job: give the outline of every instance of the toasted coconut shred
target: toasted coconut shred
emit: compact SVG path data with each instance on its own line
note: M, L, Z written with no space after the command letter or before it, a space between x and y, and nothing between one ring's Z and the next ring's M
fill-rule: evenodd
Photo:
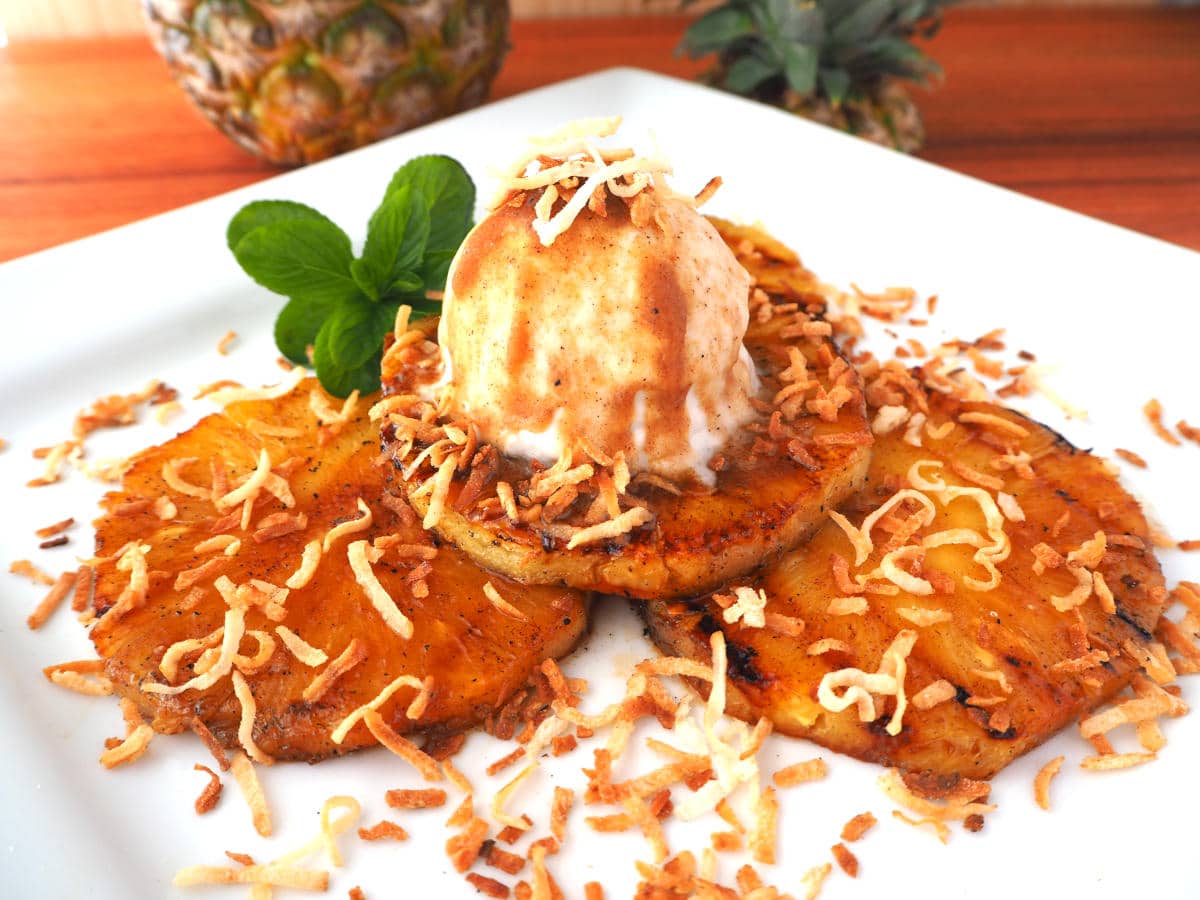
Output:
M287 377L276 385L260 388L248 388L240 386L221 387L204 394L210 401L223 407L238 402L277 400L293 392L308 374L303 367L295 366L288 373Z
M326 652L309 644L289 628L283 625L277 625L276 632L287 649L301 662L310 667L315 667L323 664L329 660Z
M307 543L302 553L301 565L285 582L285 586L293 590L298 590L306 586L310 582L316 571L322 556L323 542L314 540Z
M528 621L528 617L518 609L502 597L490 581L485 583L483 590L485 595L494 607L506 615L519 620Z
M105 665L103 660L82 660L51 665L43 669L43 673L51 682L74 692L90 696L111 696L114 692L114 686L110 678L105 675Z
M327 891L329 884L329 874L326 870L302 868L296 865L298 861L324 850L332 867L343 866L343 859L336 839L352 827L361 815L361 806L353 797L335 796L325 800L320 813L320 832L307 843L265 865L257 865L251 858L241 854L226 854L236 861L243 862L243 867L236 869L201 865L188 867L179 871L172 882L177 886L184 887L217 884L246 884L254 886L250 896L254 900L271 900L273 887L312 891ZM345 814L335 820L332 814L339 809L345 810Z
M255 829L262 837L269 837L273 830L271 816L262 787L250 758L244 752L237 752L230 758L230 770L251 812L252 820Z
M205 690L231 672L245 628L245 607L232 607L226 611L224 624L221 630L221 640L218 657L207 669L182 684L173 686L152 682L143 683L141 689L146 692L173 695L189 690Z
M57 579L35 565L30 560L22 559L10 563L9 572L25 577L38 584L46 586L53 586Z
M1064 756L1058 756L1043 765L1035 777L1034 782L1035 799L1039 807L1044 810L1050 810L1049 792L1050 783L1060 770L1065 758Z
M248 756L256 762L266 765L273 764L274 760L257 745L253 737L253 731L257 705L247 681L240 671L236 668L232 671L231 676L237 698L241 707L241 717L238 732L239 740Z
M817 694L818 703L831 712L841 712L852 706L856 707L860 722L873 722L878 716L878 699L889 695L896 698L894 712L885 729L892 736L898 735L902 727L902 719L908 703L904 688L907 657L918 639L915 631L903 630L897 634L891 645L885 650L878 671L870 674L850 667L827 673L821 680Z
M679 194L668 187L664 178L673 171L666 159L636 155L630 150L599 150L596 143L615 134L621 123L621 116L580 120L548 136L531 139L528 150L500 173L500 188L491 208L500 208L514 193L542 190L535 207L534 230L543 246L548 246L569 229L577 216L604 190L625 200L634 199L642 191L650 187L695 206L707 201L720 185L720 179L711 179L695 197ZM565 191L574 192L555 214L554 205Z
M962 821L974 816L982 816L995 810L996 806L984 802L990 793L990 785L986 782L960 778L954 790L941 797L931 798L922 795L906 783L899 770L890 769L878 779L879 786L890 799L923 817L920 822L930 821L937 824L939 834L945 841L945 821ZM911 825L920 823L906 818Z
M360 540L350 544L348 550L349 562L356 581L390 629L405 640L413 636L413 623L400 609L378 580L371 567L372 563L377 561L383 552L370 547L368 541Z
M145 753L155 733L151 727L144 722L135 704L127 698L121 698L120 707L126 726L126 734L123 740L113 742L101 755L99 760L105 767L110 769L136 761Z
M421 680L411 675L401 675L395 679L373 699L347 716L331 733L331 739L338 744L343 742L350 729L364 719L368 712L377 712L395 694L401 689L406 687L414 689L417 693L410 702L406 710L406 717L410 719L418 719L422 714L433 686L432 679Z
M332 688L336 681L367 658L366 646L357 638L352 638L343 651L305 687L302 696L307 703L316 703Z
M223 790L223 784L219 775L208 767L200 764L194 764L194 770L206 773L210 778L194 803L194 809L198 815L202 815L212 810L219 801Z
M741 621L745 627L762 628L766 625L765 609L767 598L764 591L746 587L734 587L733 592L733 602L725 608L723 615L724 621L731 624Z

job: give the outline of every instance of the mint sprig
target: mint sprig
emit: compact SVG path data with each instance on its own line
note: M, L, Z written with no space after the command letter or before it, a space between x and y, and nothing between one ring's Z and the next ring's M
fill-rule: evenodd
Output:
M313 208L291 201L255 201L242 208L229 223L225 238L238 263L258 284L288 299L275 321L275 341L281 353L294 364L313 365L321 385L334 396L344 397L355 389L367 394L378 390L382 345L401 303L412 306L414 318L438 312L439 303L426 294L444 290L450 262L474 222L475 186L463 166L448 156L432 155L414 158L396 171L369 222L361 256L355 257L349 237L339 226Z

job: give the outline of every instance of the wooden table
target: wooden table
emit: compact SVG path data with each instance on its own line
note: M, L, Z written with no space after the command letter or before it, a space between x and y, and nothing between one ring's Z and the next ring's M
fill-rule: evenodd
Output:
M1200 249L1200 9L1069 10L952 9L932 48L947 73L944 85L918 96L929 129L924 159L1195 249ZM45 42L0 51L0 261L20 256L269 177L275 171L244 154L195 112L143 37ZM691 77L703 66L671 55L686 22L677 16L628 19L533 21L514 24L513 47L493 92L497 98L612 65L631 65Z

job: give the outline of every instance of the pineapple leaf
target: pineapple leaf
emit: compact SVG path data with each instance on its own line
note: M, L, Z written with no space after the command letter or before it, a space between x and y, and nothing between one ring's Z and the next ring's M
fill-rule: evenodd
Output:
M821 68L819 76L821 86L824 94L835 107L843 102L849 94L851 86L850 76L843 69Z
M721 50L728 44L750 35L754 32L754 21L746 11L730 6L715 9L694 22L686 31L682 45L690 55L694 57Z
M867 39L879 31L895 7L893 0L863 0L853 12L833 26L830 33L833 40L853 44Z
M829 21L836 22L843 20L853 13L861 4L863 0L818 0L819 5L824 9Z
M798 93L804 95L810 94L816 85L819 60L819 51L815 47L803 45L790 45L785 52L785 72L789 87Z
M912 43L915 36L930 37L940 24L940 10L954 0L725 0L698 20L685 33L683 45L694 57L708 51L717 54L716 67L704 77L711 83L790 109L819 108L824 104L858 103L875 96L891 78L923 82L940 73L940 68ZM748 20L752 27L748 33L744 24Z
M898 25L905 26L912 26L922 18L930 13L932 5L922 0L915 0L915 2L910 2L902 4L896 20Z
M880 36L866 45L862 54L855 60L858 65L869 65L873 70L886 74L918 81L926 81L929 77L940 74L940 67L907 41L895 36Z
M779 67L756 56L751 55L740 58L730 67L725 79L725 86L734 93L745 94L750 93L762 83L778 73Z
M820 5L813 3L790 6L786 17L781 20L780 31L784 37L794 42L818 47L826 41L825 28L826 17Z

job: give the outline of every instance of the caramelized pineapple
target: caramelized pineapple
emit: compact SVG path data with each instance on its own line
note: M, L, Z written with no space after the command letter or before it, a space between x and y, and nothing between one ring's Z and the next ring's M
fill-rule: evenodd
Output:
M1167 595L1141 510L1102 460L1076 448L1051 430L1000 407L932 394L927 429L900 428L877 439L866 490L854 500L845 529L828 520L812 539L751 580L731 583L765 592L764 627L749 627L734 595L650 603L643 608L653 636L664 652L707 659L711 631L722 628L729 644L729 709L748 720L767 715L779 730L866 760L917 772L988 777L1124 687L1144 656ZM884 653L900 637L902 646L915 638L900 677L908 706L897 718L898 696L873 695L874 714L864 717L854 703L835 713L820 701L823 678L837 697L855 680L877 690L865 678L830 675L850 668L871 676L888 667ZM861 561L851 537L867 517L915 481L926 501L911 495L873 522L872 547ZM900 571L890 580L880 563L886 553L905 547L891 559ZM992 540L1000 514L1007 554ZM935 491L938 481L980 491ZM919 692L940 681L923 699L945 698L927 707Z
M241 709L229 676L202 690L189 689L175 696L144 691L146 684L183 684L203 667L201 650L184 655L176 678L168 679L160 669L165 652L179 641L205 638L222 626L228 606L216 584L245 585L256 579L279 588L299 569L307 544L323 541L332 526L360 518L360 500L370 509L371 526L332 541L310 581L278 602L248 606L240 654L253 660L266 642L275 646L264 661L239 662L258 707L252 737L266 753L279 758L313 760L375 743L365 725L356 725L339 745L329 736L338 723L403 673L433 680L427 709L413 721L404 714L414 692L404 688L380 710L392 727L401 732L436 726L454 729L474 726L523 687L542 660L567 653L587 628L585 601L579 593L559 588L528 588L482 572L452 546L435 547L402 504L385 500L382 477L376 466L377 430L366 420L366 402L339 428L319 427L308 396L317 382L307 381L283 399L235 403L176 438L138 454L119 491L107 495L97 529L98 568L94 607L100 617L91 635L121 695L134 699L160 730L175 731L197 717L227 746L236 746ZM248 528L241 528L241 508L217 510L209 493L214 478L234 489L264 451L295 497L292 507L263 490L254 504ZM370 569L412 628L407 639L387 623L357 581L350 565L348 547L359 540L388 546ZM277 628L282 625L333 660L356 640L361 660L310 703L304 690L330 663L309 666L288 650ZM149 588L144 600L123 615L111 612L132 578L115 560L132 541L144 545ZM164 471L177 473L197 496L190 496L164 482ZM210 568L191 587L179 574L208 563ZM488 582L512 608L503 612L484 592ZM230 538L241 541L231 556L217 546ZM160 497L172 505L154 509Z
M750 324L744 340L763 384L756 399L759 415L721 449L709 467L716 469L714 487L675 485L635 472L627 492L603 511L604 485L601 477L572 485L568 501L557 505L535 495L543 466L482 447L473 466L456 470L434 529L485 568L530 584L555 583L643 599L682 596L709 590L774 558L807 536L826 514L860 487L869 460L871 439L859 379L829 338L829 325L818 318L823 306L813 279L790 250L757 230L716 221L717 229L761 287L751 300ZM420 467L448 432L422 424L414 441L419 391L437 363L434 325L420 323L428 341L407 344L401 363L389 354L384 363L384 393L411 400L414 409L382 424L384 447L396 463L392 481L424 518L434 501L434 469ZM577 533L616 515L618 502L625 515L646 510L636 528L595 542L575 543ZM497 489L503 484L523 503L507 512ZM581 457L575 462L605 469L603 461ZM621 482L615 468L599 474ZM464 434L468 423L447 423Z

